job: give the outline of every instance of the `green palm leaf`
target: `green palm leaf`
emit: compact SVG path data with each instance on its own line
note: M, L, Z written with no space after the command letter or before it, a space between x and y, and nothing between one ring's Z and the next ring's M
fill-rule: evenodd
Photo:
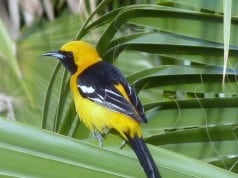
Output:
M43 130L9 121L2 118L1 117L0 122L1 127L0 132L0 154L1 158L0 163L1 168L0 173L1 176L17 177L78 177L79 175L82 177L95 177L99 176L108 177L144 177L143 172L138 163L132 150L127 148L119 149L120 141L118 138L111 137L105 144L105 149L97 146ZM161 148L151 147L150 148L154 157L159 164L162 174L166 177L214 177L235 177L236 175L228 171L223 170L203 162L180 155Z

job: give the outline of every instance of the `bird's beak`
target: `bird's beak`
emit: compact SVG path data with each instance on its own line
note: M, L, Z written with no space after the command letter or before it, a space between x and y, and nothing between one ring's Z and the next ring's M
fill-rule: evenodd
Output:
M59 51L52 51L50 52L44 53L43 56L50 56L55 57L61 60L62 60L66 57L65 54L64 54Z

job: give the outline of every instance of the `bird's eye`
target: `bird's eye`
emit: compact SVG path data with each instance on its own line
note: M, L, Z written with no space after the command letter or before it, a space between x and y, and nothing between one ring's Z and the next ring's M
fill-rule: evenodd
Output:
M72 58L73 56L73 52L69 51L71 52L67 52L67 57L68 57Z

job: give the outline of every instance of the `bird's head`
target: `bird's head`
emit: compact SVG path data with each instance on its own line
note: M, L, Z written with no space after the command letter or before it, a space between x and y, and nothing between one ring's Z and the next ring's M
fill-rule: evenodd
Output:
M69 42L64 44L59 50L55 51L48 52L43 54L45 56L52 56L58 58L63 65L71 72L71 74L75 73L77 71L82 71L93 64L99 62L101 59L95 47L94 47L88 43L83 41L71 41Z

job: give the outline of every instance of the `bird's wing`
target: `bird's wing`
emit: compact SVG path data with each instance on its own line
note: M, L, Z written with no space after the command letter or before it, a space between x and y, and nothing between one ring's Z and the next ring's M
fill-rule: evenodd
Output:
M110 109L121 113L129 116L139 122L147 122L147 121L144 115L144 111L140 101L139 100L133 89L126 81L121 72L112 65L104 62L100 62L93 65L88 68L78 77L77 86L79 91L82 96L89 99Z

